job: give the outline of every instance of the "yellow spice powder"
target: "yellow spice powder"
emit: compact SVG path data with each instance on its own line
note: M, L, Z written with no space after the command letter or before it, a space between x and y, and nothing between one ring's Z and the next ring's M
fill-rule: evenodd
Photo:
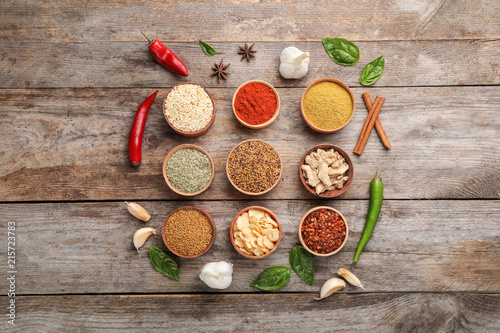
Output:
M324 130L331 130L339 128L348 121L352 113L352 100L349 92L340 85L334 82L324 81L314 85L309 89L304 97L303 107L305 116L310 123L314 126Z

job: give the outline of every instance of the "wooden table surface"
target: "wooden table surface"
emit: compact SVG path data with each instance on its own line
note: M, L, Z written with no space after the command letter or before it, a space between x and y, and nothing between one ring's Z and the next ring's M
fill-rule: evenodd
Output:
M498 332L500 328L500 2L496 0L467 0L257 1L237 0L215 1L35 1L3 0L0 5L0 175L1 331L24 332L166 331L333 332ZM249 285L263 269L275 265L288 265L288 252L298 241L296 229L303 213L317 205L329 205L341 211L349 222L350 236L343 250L331 258L315 258L315 285L309 286L293 272L289 284L276 292L262 292ZM132 234L144 225L160 229L165 217L175 208L190 204L205 208L214 218L218 233L211 251L196 259L173 258L179 263L180 281L170 280L152 268L146 247L153 244L165 250L160 234L149 239L138 255L132 244ZM232 188L225 174L225 161L231 148L249 137L266 140L276 147L284 162L283 179L273 191L260 197L246 197ZM337 77L352 88L357 104L352 122L337 134L322 134L311 131L300 117L300 98L306 86L320 77ZM309 194L298 180L299 159L308 148L327 141L349 151L356 172L351 187L339 198L324 201ZM196 138L181 137L169 128L162 113L162 102L169 88L185 81L203 85L213 96L218 113L214 124L206 134ZM283 238L277 252L262 260L247 260L233 249L229 237L229 223L241 208L259 204L274 211L283 225ZM167 151L184 142L203 146L214 159L216 172L211 188L194 198L180 197L168 189L160 168ZM250 79L262 79L276 86L283 104L276 122L262 130L246 130L232 115L231 98L237 86ZM352 153L367 112L360 94L366 91L387 98L380 116L393 148L386 151L373 131L362 157ZM379 166L385 187L385 200L376 230L357 264L351 264L368 209L369 183ZM147 121L143 145L143 162L139 168L131 167L127 154L128 136L138 105L156 89L160 90ZM153 61L140 30L165 42L186 64L191 74L186 78L174 75ZM278 71L280 51L291 44L311 53L310 72L301 80L283 80ZM347 68L333 63L320 43L324 37L344 37L356 43L362 54L357 64ZM217 291L206 287L197 276L205 263L220 260L234 263L233 283L227 290ZM324 281L334 276L341 266L354 272L366 286L366 292L350 286L320 302L314 301ZM382 54L387 58L383 77L372 87L361 87L358 78L365 65ZM15 222L15 297L9 297L7 250L8 222ZM147 225L129 215L124 200L139 202L153 215ZM222 59L231 66L229 79L218 84L210 67ZM256 58L247 63L236 52L244 42L255 43ZM214 57L205 56L198 44L199 39L210 43L218 52ZM15 299L15 326L8 323L8 304Z

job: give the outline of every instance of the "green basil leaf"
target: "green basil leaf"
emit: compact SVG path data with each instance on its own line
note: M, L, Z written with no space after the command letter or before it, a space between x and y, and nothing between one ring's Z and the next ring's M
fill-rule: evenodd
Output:
M309 284L313 286L314 278L314 274L313 259L311 254L305 249L299 245L291 249L289 255L289 261L292 268L299 277Z
M201 47L205 54L210 56L214 56L216 53L215 49L210 45L200 40L199 39L199 43Z
M156 247L151 245L149 249L151 263L156 270L161 273L168 277L173 279L180 280L178 273L178 266L176 262L169 256L163 251Z
M340 38L323 38L322 42L326 51L334 62L341 65L346 66L351 66L355 64L358 60L360 56L359 50L357 46L351 42L346 39Z
M385 66L385 60L384 55L383 55L366 65L361 75L360 79L360 83L366 86L371 85L378 81L382 74Z
M259 289L268 291L280 289L282 287L287 284L290 279L290 268L283 266L272 266L263 271L251 284L253 286Z

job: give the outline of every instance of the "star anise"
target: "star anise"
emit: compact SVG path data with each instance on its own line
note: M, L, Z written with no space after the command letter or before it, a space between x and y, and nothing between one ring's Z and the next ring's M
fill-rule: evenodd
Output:
M220 79L223 78L221 79L227 80L227 79L226 75L230 75L230 73L226 70L230 63L226 65L223 64L223 60L222 58L220 64L218 64L214 63L214 67L211 69L214 70L214 71L215 72L210 75L213 76L217 75L218 83L220 83Z
M255 57L254 53L258 52L257 51L252 49L255 43L253 43L250 47L245 41L245 46L243 47L239 46L240 50L238 53L238 54L242 55L241 61L245 59L246 58L248 63L250 61L250 57Z

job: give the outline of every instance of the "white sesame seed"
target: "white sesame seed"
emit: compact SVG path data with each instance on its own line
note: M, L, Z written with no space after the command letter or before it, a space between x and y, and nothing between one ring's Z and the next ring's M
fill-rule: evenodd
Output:
M211 99L207 92L200 86L192 84L183 84L173 88L165 100L165 114L169 122L177 129L187 132L193 132L198 131L206 127L210 121L213 115L213 104Z

